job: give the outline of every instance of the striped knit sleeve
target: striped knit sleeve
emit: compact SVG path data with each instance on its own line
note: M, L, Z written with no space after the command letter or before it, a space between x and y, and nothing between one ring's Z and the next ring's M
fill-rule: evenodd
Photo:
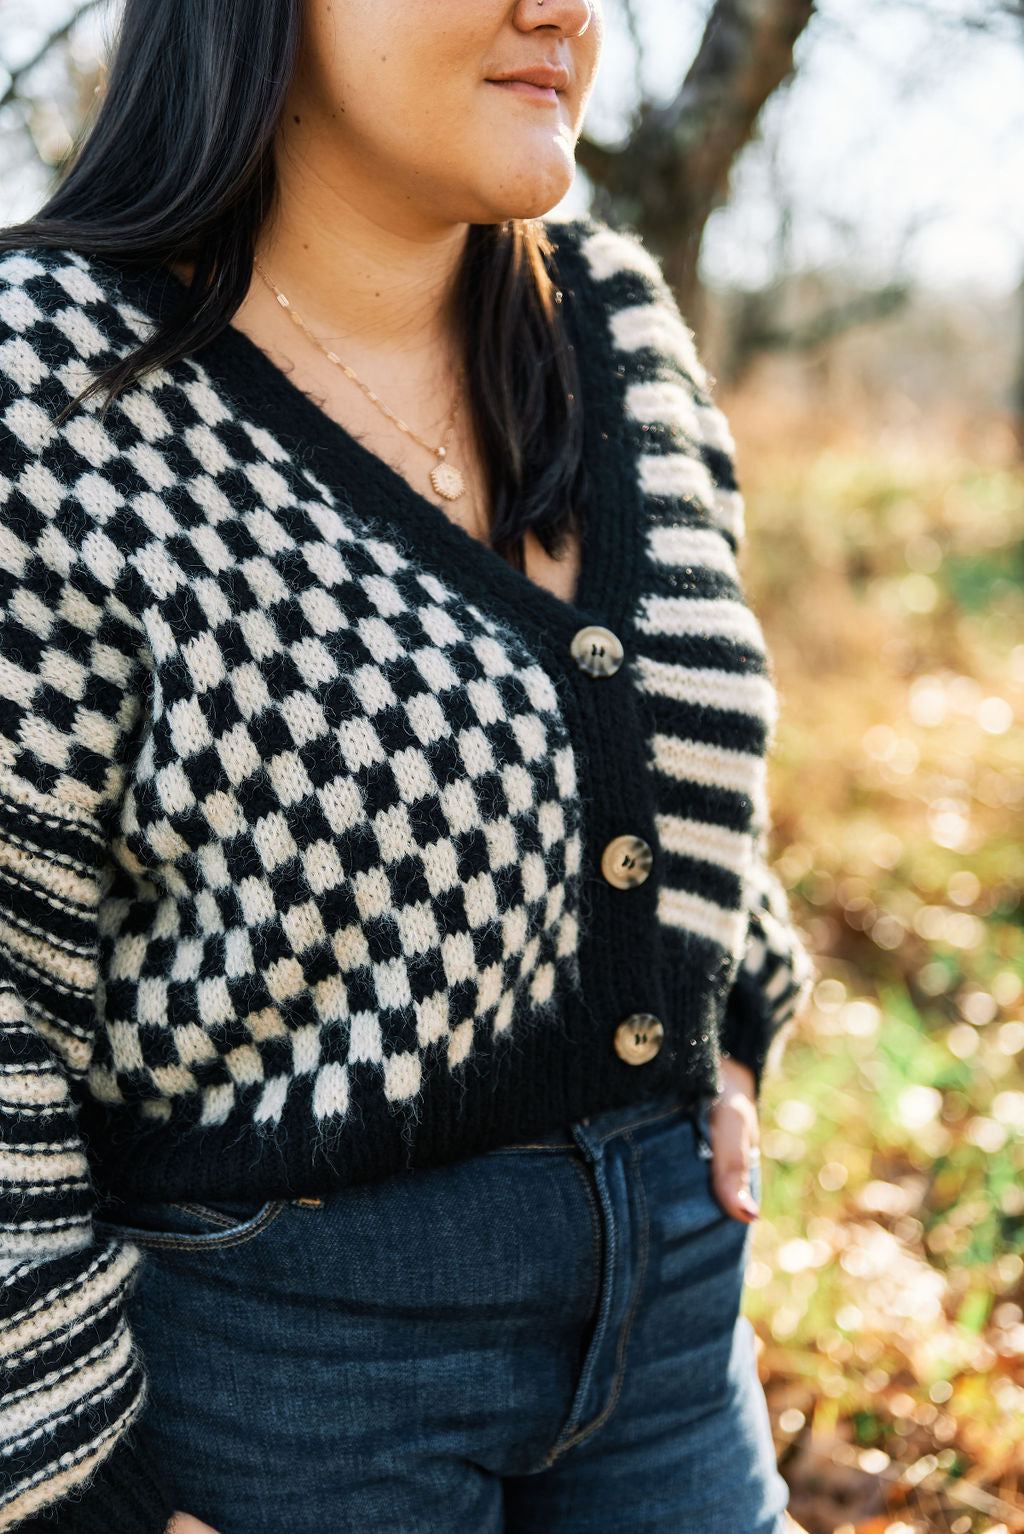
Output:
M765 792L765 758L776 724L776 696L760 627L746 605L738 563L745 531L745 506L736 475L735 446L729 426L714 397L714 387L656 258L630 232L614 231L593 220L578 221L589 269L607 298L612 348L629 363L626 414L639 425L645 442L638 454L638 482L654 511L649 542L658 570L675 565L681 574L666 609L681 598L687 609L687 634L738 642L747 659L746 669L688 669L655 650L638 660L639 685L660 707L652 766L677 790L680 783L749 800L750 836L737 837L730 822L708 823L688 810L657 816L663 843L672 853L687 853L693 869L712 861L722 889L735 880L738 892L735 908L701 898L700 885L663 893L666 924L695 932L725 950L730 983L719 1028L720 1050L751 1068L759 1093L769 1049L806 998L812 968L767 855L769 816ZM720 769L706 780L695 767L702 747L671 737L662 698L687 699L693 715L743 718L740 749L716 739ZM694 565L710 569L725 601L718 603L691 601L689 572ZM641 625L642 635L682 632L648 614ZM688 509L674 525L664 515L676 499Z
M781 1050L784 1027L797 1017L808 999L813 977L813 965L794 922L786 892L769 864L770 817L766 798L761 794L755 800L753 858L744 879L746 927L740 962L726 1002L719 1040L722 1053L748 1066L754 1074L756 1092L760 1094L770 1049ZM745 529L745 508L736 473L735 445L727 420L713 398L714 383L692 347L681 362L698 406L693 415L699 426L696 445L707 470L712 490L708 500L716 526L736 556L741 553ZM659 270L653 282L661 302L675 308L674 301ZM767 715L769 750L777 720L774 706Z
M807 1000L813 975L811 961L793 925L786 893L767 861L762 844L748 882L747 933L742 960L727 1001L720 1037L721 1051L751 1068L754 1075L756 1090L759 1094L770 1050L781 1047L784 1026L796 1018Z
M754 1074L756 1093L760 1093L770 1051L780 1052L785 1026L795 1020L808 1000L813 978L813 964L794 922L787 894L769 862L770 812L765 795L755 802L753 858L745 878L746 931L739 966L727 999L719 1040L722 1053L748 1066ZM699 449L714 487L712 503L718 528L737 555L741 553L745 529L745 507L736 472L735 445L727 420L713 398L714 383L693 351L689 359L690 382L700 403L697 416L700 426ZM773 707L768 717L767 747L770 751L778 715Z
M90 422L55 430L47 403L68 397L54 381L68 344L21 285L3 282L0 271L0 1529L118 1530L149 1534L165 1526L169 1510L128 1432L143 1406L144 1381L123 1311L140 1256L134 1247L94 1238L89 1172L78 1130L74 1086L89 1064L96 1015L98 912L107 882L109 833L144 693L145 662L138 623L114 595L121 555L86 506L103 492L97 476L69 474L66 433L76 430L86 451Z
M785 1025L796 1018L808 998L812 977L812 964L793 920L786 892L772 869L769 857L770 814L765 796L757 796L754 819L754 855L744 878L746 927L739 966L727 998L719 1039L722 1053L748 1066L754 1075L756 1093L760 1093L770 1049L780 1049ZM695 444L709 476L711 491L708 501L714 522L735 555L740 556L745 532L745 507L736 472L735 445L727 420L714 400L714 384L693 347L681 362L697 405L694 416L698 426ZM659 301L675 310L674 301L659 270L653 282ZM769 750L777 720L774 707L767 716Z

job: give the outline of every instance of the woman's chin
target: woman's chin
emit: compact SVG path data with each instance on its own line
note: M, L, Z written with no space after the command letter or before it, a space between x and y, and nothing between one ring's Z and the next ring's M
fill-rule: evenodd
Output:
M538 174L536 165L516 179L505 178L488 199L492 210L489 218L476 218L475 222L502 222L507 220L540 218L558 204L568 192L573 182L575 170L575 164L571 160L567 163L562 162Z

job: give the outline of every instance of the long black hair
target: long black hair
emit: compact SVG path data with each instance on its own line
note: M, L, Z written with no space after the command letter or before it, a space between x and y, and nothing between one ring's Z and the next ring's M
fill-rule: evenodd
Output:
M149 370L167 365L207 343L228 325L251 285L256 239L277 195L274 135L300 46L303 0L125 0L105 90L93 121L84 125L59 172L59 183L34 217L0 231L0 252L21 247L66 248L131 265L192 263L192 277L185 296L145 342L101 372L60 414L59 421L91 394L107 389L104 415L116 396ZM550 244L539 222L512 220L497 225L471 225L456 283L456 312L463 340L467 390L489 482L492 547L523 569L522 535L531 527L549 555L558 555L567 533L577 526L585 490L578 371L559 303Z

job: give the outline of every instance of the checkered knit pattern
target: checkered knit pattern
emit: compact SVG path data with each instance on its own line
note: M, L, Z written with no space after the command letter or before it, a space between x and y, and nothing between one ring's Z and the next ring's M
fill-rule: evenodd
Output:
M764 763L776 706L758 625L743 601L735 561L742 520L728 432L658 268L636 240L584 222L559 227L586 379L615 396L613 429L599 433L624 488L614 536L632 540L622 633L628 659L619 677L595 681L573 669L561 636L602 613L578 611L481 563L479 583L417 541L389 507L390 482L329 484L288 423L254 407L243 379L196 356L151 374L104 414L95 399L56 429L51 417L101 366L145 337L153 320L111 266L66 249L0 256L0 1347L0 1529L17 1526L59 1501L61 1529L158 1530L169 1511L129 1432L145 1401L144 1371L123 1319L139 1253L93 1234L94 1190L258 1198L317 1191L442 1161L674 1084L697 1095L715 1086L719 1046L762 1072L766 1051L806 990L807 965L765 858ZM642 891L609 891L598 870L603 840L633 828L654 846L656 875ZM614 1021L653 998L669 1038L653 1067L625 1066L609 1047Z

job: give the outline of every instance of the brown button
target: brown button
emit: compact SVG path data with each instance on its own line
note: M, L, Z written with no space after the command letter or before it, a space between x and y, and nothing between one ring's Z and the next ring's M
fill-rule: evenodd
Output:
M623 647L617 636L608 629L595 624L579 629L573 637L570 647L571 653L578 667L592 676L603 677L613 675L621 666L624 655Z
M630 835L621 835L609 842L602 853L601 870L606 880L617 889L627 889L643 883L649 875L653 861L652 849L643 839Z
M658 1017L645 1013L636 1013L629 1017L617 1027L614 1037L614 1049L621 1059L631 1065L641 1065L651 1060L660 1050L664 1036L664 1027Z

